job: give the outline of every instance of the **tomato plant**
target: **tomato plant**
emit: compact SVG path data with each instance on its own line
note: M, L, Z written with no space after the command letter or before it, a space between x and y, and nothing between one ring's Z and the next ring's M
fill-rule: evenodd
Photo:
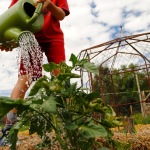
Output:
M60 65L52 63L43 65L44 71L50 72L54 69L60 69L60 73L57 77L55 76L50 77L44 76L35 82L27 98L14 100L10 98L6 97L0 97L0 107L3 109L0 109L0 116L4 116L8 111L15 107L17 108L20 119L12 128L9 135L12 144L10 149L15 150L16 148L17 135L19 131L24 125L29 126L29 130L30 134L36 133L42 138L42 143L37 146L37 148L51 146L56 142L58 142L63 150L91 150L95 148L103 148L103 143L99 141L96 141L96 138L102 137L108 142L107 147L109 148L112 135L113 135L110 129L111 127L115 127L120 125L120 123L117 119L114 110L108 105L104 103L101 99L99 94L95 92L88 93L80 87L79 88L77 82L72 83L70 79L76 78L80 78L80 75L72 73L76 66L81 67L85 69L90 72L98 75L98 69L94 64L84 60L79 61L76 56L72 54L70 60L72 63L72 67L63 62ZM55 131L55 137L50 139L51 131ZM97 118L93 117L95 113L102 117Z

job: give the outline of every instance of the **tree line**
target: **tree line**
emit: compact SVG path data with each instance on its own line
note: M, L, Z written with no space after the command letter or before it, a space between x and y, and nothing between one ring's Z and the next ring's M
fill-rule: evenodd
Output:
M113 68L115 69L110 69L109 67L105 66L99 66L99 75L95 75L94 78L93 83L93 87L94 91L99 92L102 98L105 102L106 103L112 106L118 115L129 116L130 116L132 112L134 113L141 112L139 94L140 91L150 90L150 72L145 69L141 69L137 66L134 64L130 64L129 66L125 65L122 65L119 69Z

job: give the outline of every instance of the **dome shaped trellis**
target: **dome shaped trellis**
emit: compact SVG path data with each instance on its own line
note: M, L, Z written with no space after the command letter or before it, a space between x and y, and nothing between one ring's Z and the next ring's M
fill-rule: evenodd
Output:
M141 99L139 95L140 90L144 90L148 91L147 94L149 94L150 92L150 37L150 33L141 33L143 34L139 34L121 37L101 44L85 49L80 52L78 56L79 59L87 59L91 62L94 62L99 68L99 75L97 78L97 82L96 83L99 90L101 96L104 101L108 100L110 104L114 106L119 106L118 101L119 98L123 98L123 96L118 96L124 93L124 94L130 94L126 91L123 91L123 88L121 84L126 79L130 72L130 75L131 73L130 79L126 84L130 84L128 86L133 82L132 86L135 86L135 82L136 84L136 90L131 92L134 92L139 96L137 97ZM94 75L79 68L76 70L80 70L81 78L81 83L82 87L83 87L89 88L90 92L95 90L95 86L94 84L95 80L95 76ZM146 89L140 89L140 87L138 87L139 82L143 82L143 79L145 83L146 81ZM128 102L132 103L134 101L128 99L132 99L129 95L127 102L124 98L124 105ZM119 80L115 78L117 78L123 78ZM118 80L120 83L115 82ZM142 71L144 74L144 78L143 76ZM132 79L131 77L132 75L133 77Z

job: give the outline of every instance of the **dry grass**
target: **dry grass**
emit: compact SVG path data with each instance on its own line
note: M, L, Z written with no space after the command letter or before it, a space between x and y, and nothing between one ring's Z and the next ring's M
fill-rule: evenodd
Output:
M113 138L116 140L121 141L125 143L127 143L131 142L132 148L132 150L150 150L150 124L146 125L136 125L135 127L137 132L132 134L128 133L126 134L122 132L124 130L121 128L115 128L111 130L115 133L114 134ZM28 131L23 131L25 132L20 132L18 136L22 143L17 146L17 150L34 150L34 146L41 142L41 139L35 134L31 135L30 136ZM54 147L47 149L44 150L60 150L60 147L55 145ZM9 150L9 147L0 147L0 150Z

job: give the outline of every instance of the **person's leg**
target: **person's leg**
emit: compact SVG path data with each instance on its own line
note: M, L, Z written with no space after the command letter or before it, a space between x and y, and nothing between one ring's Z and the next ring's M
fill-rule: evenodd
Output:
M47 58L48 62L53 62L57 64L61 63L59 62L64 62L65 60L65 53L64 42L58 41L54 41L50 43L47 43L41 44L42 50L44 51ZM60 70L58 69L54 69L51 73L51 75L56 76L60 74Z
M18 77L18 80L14 88L13 89L11 94L10 97L14 99L14 100L19 98L23 99L26 93L26 92L32 83L32 82L31 78L27 75L22 75ZM17 119L17 111L15 108L11 110L7 113L5 125L4 129L9 129L16 123Z
M18 78L18 80L14 88L13 88L12 92L10 96L11 98L16 99L20 98L23 99L26 93L26 92L32 83L32 80L30 76L28 75L20 75Z
M13 89L11 95L9 96L15 100L19 98L23 99L25 96L26 92L32 83L32 80L30 76L28 75L20 75L18 78L18 80L14 88ZM17 120L17 112L16 108L14 108L8 112L6 116L5 125L3 129L2 127L2 136L0 138L0 146L9 145L9 141L7 136L9 132L9 131L16 122Z

